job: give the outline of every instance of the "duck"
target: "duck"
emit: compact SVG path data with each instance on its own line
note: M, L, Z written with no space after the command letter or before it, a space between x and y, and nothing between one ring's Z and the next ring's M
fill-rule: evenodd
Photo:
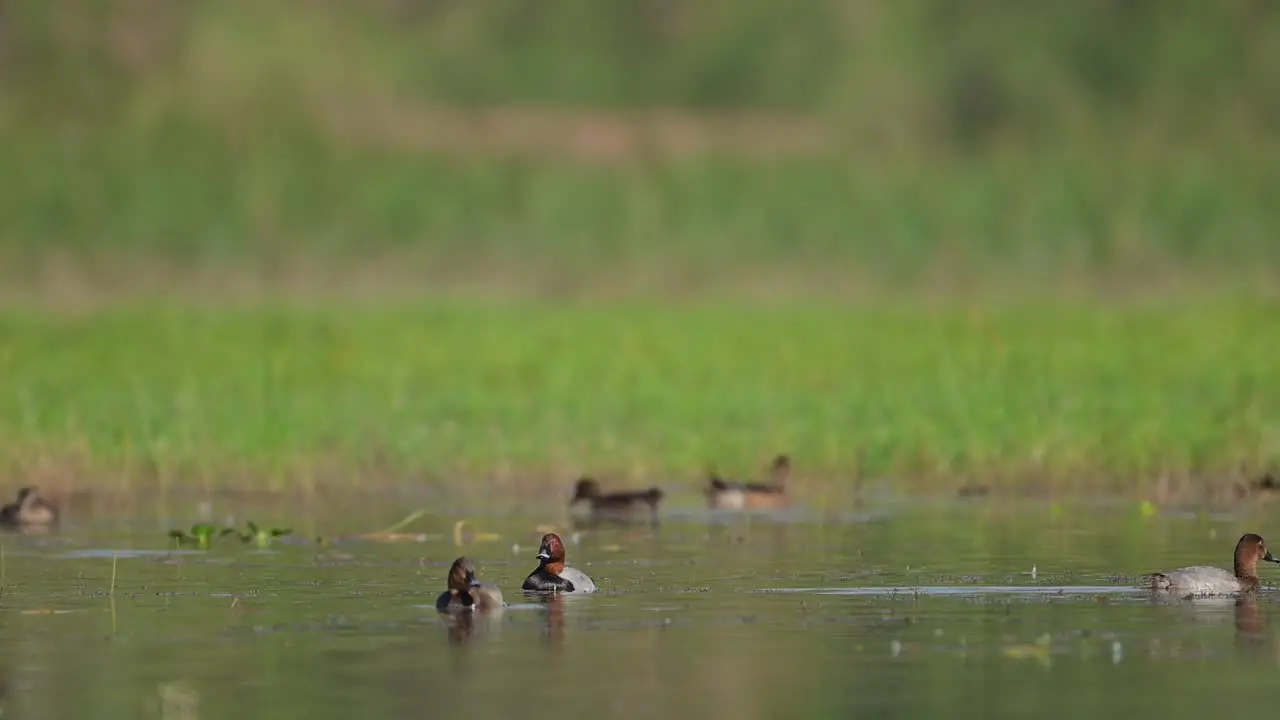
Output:
M0 507L0 524L11 527L28 526L47 526L55 524L58 520L59 515L57 507L41 496L35 487L23 487L18 492L16 501Z
M1273 500L1280 494L1280 480L1276 474L1268 472L1247 482L1241 481L1234 483L1232 487L1233 495L1236 500L1250 500L1256 502L1265 502Z
M706 491L709 507L713 509L729 509L733 510L756 509L778 509L788 506L785 484L791 470L791 462L788 454L778 454L771 463L771 482L767 484L751 484L727 480L719 476L713 468L709 472L709 485Z
M564 545L556 533L548 533L543 536L536 558L540 561L539 567L526 578L521 589L527 592L552 593L589 593L597 590L595 583L587 574L575 568L566 566Z
M1257 570L1258 561L1264 561L1280 564L1280 560L1267 549L1263 537L1253 533L1247 533L1240 538L1236 545L1234 553L1233 572L1210 566L1193 566L1147 575L1143 578L1144 587L1153 590L1174 593L1181 597L1215 595L1225 595L1256 591L1261 585Z
M448 573L447 584L448 589L439 597L436 604L437 610L444 612L473 611L486 611L504 607L504 602L501 592L496 586L480 583L476 576L474 564L471 559L463 555L453 562Z
M649 525L658 526L658 507L663 497L663 491L655 486L646 490L633 490L604 493L598 481L588 476L583 476L577 482L569 506L569 513L576 526L593 526L603 521L626 523L640 520L647 511Z

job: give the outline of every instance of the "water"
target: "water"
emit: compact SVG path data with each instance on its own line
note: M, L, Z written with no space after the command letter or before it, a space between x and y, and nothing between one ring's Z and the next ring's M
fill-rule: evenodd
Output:
M376 542L351 538L318 547L310 537L376 528L361 516L290 518L304 525L292 541L261 550L225 540L205 551L166 552L168 527L190 525L189 518L75 518L63 533L4 536L0 685L4 717L326 718L485 714L497 717L797 717L862 715L916 717L1163 717L1264 711L1280 698L1275 633L1280 594L1266 589L1253 601L1157 602L1129 587L1138 573L1196 563L1227 565L1239 533L1271 531L1264 515L1171 513L1146 519L1125 503L1069 507L975 503L894 506L855 514L744 520L671 510L659 530L607 530L567 539L570 563L589 572L605 591L597 595L529 601L518 591L551 510L499 517L471 514L461 549L453 544L455 515L426 515L412 526L426 541ZM450 562L464 552L475 559L481 579L500 585L512 606L497 616L449 620L432 609ZM397 505L365 511L389 523L407 511Z

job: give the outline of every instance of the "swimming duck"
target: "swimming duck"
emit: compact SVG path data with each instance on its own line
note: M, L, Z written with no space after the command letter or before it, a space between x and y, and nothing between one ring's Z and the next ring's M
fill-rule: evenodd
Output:
M1232 491L1235 499L1240 500L1247 499L1254 502L1264 502L1274 500L1280 493L1280 477L1273 473L1267 473L1248 482L1240 481L1233 484Z
M709 486L706 492L709 506L713 509L774 509L786 507L788 503L785 487L785 483L790 473L791 463L788 454L779 454L773 461L771 467L771 483L767 485L742 483L723 479L713 469L709 473Z
M565 549L559 536L554 533L547 533L542 538L539 550L536 556L540 561L539 567L528 576L522 586L522 590L532 592L585 593L593 592L597 589L595 584L587 574L577 569L565 566Z
M1280 563L1280 559L1267 550L1263 537L1249 532L1239 539L1234 552L1233 574L1212 566L1193 566L1144 576L1144 587L1154 590L1173 592L1185 597L1195 595L1224 595L1257 590L1261 585L1257 572L1258 561Z
M448 589L438 599L436 606L439 611L484 611L503 607L504 603L500 590L494 586L480 583L476 577L474 565L470 559L464 556L456 559L451 566L447 581Z
M58 510L54 505L42 497L34 487L24 487L19 490L16 502L7 504L0 508L0 525L13 526L45 526L55 524L58 519Z
M584 476L576 482L574 494L570 501L569 513L576 525L589 526L604 521L623 523L638 521L647 513L650 525L658 525L657 513L659 504L663 497L663 492L655 487L644 490L623 491L604 493L596 479Z

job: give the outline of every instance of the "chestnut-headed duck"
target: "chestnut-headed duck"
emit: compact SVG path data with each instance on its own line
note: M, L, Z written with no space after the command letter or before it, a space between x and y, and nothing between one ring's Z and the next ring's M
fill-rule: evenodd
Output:
M595 584L587 574L577 569L566 566L564 545L556 533L547 533L542 538L539 550L536 556L540 561L539 567L526 578L521 589L530 592L586 593L593 592L597 589Z
M584 476L578 480L569 507L570 516L576 525L589 526L605 521L624 523L637 522L646 518L651 525L658 525L658 507L664 492L655 487L644 490L618 491L605 494L595 479Z
M57 508L47 500L40 496L36 488L30 487L24 487L19 490L16 501L0 507L0 525L13 526L48 526L56 523L59 516Z
M1183 596L1223 595L1257 590L1261 586L1257 568L1259 561L1280 563L1280 559L1267 550L1263 537L1249 532L1240 538L1235 548L1232 574L1214 566L1192 566L1144 576L1144 587L1154 590L1171 592Z
M476 577L474 563L468 558L464 556L456 559L450 568L447 581L448 589L438 599L436 606L439 611L485 611L503 607L504 603L500 590L495 586L480 583Z
M709 506L713 509L776 509L788 506L785 483L790 473L791 465L789 456L781 453L771 462L771 484L752 484L726 480L722 478L712 469L709 473L709 486L706 492Z

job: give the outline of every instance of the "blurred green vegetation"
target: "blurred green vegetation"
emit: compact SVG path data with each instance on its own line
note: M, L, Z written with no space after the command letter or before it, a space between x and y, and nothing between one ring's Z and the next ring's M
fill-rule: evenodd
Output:
M774 452L793 453L802 497L870 476L944 488L977 477L984 482L1137 489L1161 477L1230 480L1280 464L1280 339L1275 302L1198 300L1119 309L1103 304L1042 303L1002 311L892 307L853 309L824 303L753 309L737 304L572 306L485 305L471 301L389 309L111 310L80 317L19 313L0 314L0 438L0 468L14 478L110 483L223 486L374 485L480 478L527 487L588 472L697 491L707 462L735 475L757 476Z
M1280 261L1274 188L1279 187L1280 6L1255 0L1098 0L1054 5L980 0L818 0L801 4L745 0L491 0L252 2L245 0L102 0L93 3L5 0L0 10L0 275L9 294L73 285L141 287L159 277L187 289L187 278L248 276L270 285L301 274L332 290L357 275L420 290L465 284L559 293L626 284L663 292L713 281L755 290L791 282L812 293L849 283L936 286L944 276L976 288L1009 277L1034 285L1102 276L1128 286L1154 280L1272 280Z

